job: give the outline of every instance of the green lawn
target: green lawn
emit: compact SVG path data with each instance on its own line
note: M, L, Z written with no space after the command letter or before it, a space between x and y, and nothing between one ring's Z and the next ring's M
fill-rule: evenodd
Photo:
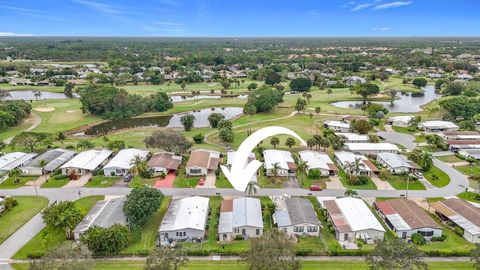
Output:
M13 189L18 188L24 186L26 182L31 181L36 179L38 177L30 176L21 176L17 178L21 181L18 183L14 183L14 182L16 178L14 177L10 177L3 181L0 185L0 189Z
M44 197L26 196L13 197L18 201L18 205L8 212L4 212L0 214L0 243L2 243L10 236L14 233L34 216L44 208L48 203L48 199Z
M369 270L367 263L363 261L354 260L346 261L336 261L302 261L301 266L301 270L342 270L346 269L353 270ZM232 260L233 261L190 261L188 265L179 269L184 270L218 270L228 269L231 270L248 270L248 267L245 263ZM142 270L144 266L144 261L136 261L118 260L116 261L97 261L94 270ZM440 261L442 262L428 262L429 270L473 270L475 269L472 263L468 262ZM28 264L14 264L13 267L17 270L28 270Z
M107 177L103 175L98 175L94 176L89 180L85 186L85 187L100 188L105 187L109 187L113 185L116 182L121 180L121 177Z
M423 174L426 179L433 185L436 187L443 187L447 185L450 181L450 179L448 175L437 167L433 166L428 172L424 172ZM436 180L434 180L434 175L435 175L439 178Z
M185 188L192 188L196 187L200 178L206 178L204 177L190 177L186 176L185 166L181 166L181 168L179 172L174 181L173 185L174 187Z
M479 175L480 173L480 165L476 165L472 166L466 165L468 166L458 166L454 168L458 170L462 173L468 176Z
M436 251L446 254L453 252L457 252L461 251L468 252L475 247L475 245L467 241L462 237L458 235L451 230L447 226L441 225L443 229L443 235L446 235L446 240L442 242L432 242L419 247L419 249L427 252Z
M61 179L54 179L53 177L49 177L51 178L46 182L41 185L41 188L60 188L67 184L70 181L69 178Z
M303 176L303 180L302 181L302 176L300 174L297 178L299 183L301 187L309 189L311 185L315 185L319 186L323 189L327 188L325 182L330 180L329 179L328 177L322 177L313 179L307 176Z
M27 259L29 256L29 254L34 254L39 255L44 253L47 249L59 246L61 244L67 241L66 236L64 231L56 229L50 226L46 226L13 256L17 259ZM104 199L104 196L88 196L75 201L75 204L81 212L84 217L91 208L95 205L97 201Z
M462 162L463 160L459 158L455 155L449 155L445 156L440 156L436 158L439 159L441 161L448 163L455 163Z
M216 186L218 188L233 188L233 187L226 177L222 174L224 173L220 173L220 174L216 179L215 187Z
M409 131L407 127L392 126L392 128L395 132L409 134L413 134L414 132Z
M373 181L369 178L369 180L366 184L360 185L351 185L349 182L349 176L342 170L344 169L339 168L338 176L343 186L348 189L353 189L366 190L370 189L371 190L376 190L377 188Z
M462 192L464 193L457 194L457 198L458 197L465 200L477 203L480 203L480 196L477 194L473 192Z
M385 179L381 179L389 182L391 186L395 188L396 189L402 190L406 190L407 188L407 181L402 178L401 176L395 175L390 175ZM409 181L408 185L408 189L411 190L424 190L426 189L420 181L416 180L417 181Z
M165 197L157 211L143 227L142 230L142 234L140 240L136 242L129 245L126 249L121 252L124 254L136 254L141 253L146 251L149 252L155 248L158 237L158 231L159 227L164 215L167 210L169 205L170 205L171 197Z
M260 170L257 179L259 186L263 188L279 188L283 187L283 182L287 181L287 178L285 177L277 177L277 179L272 178L274 177L269 177L265 175L263 170Z

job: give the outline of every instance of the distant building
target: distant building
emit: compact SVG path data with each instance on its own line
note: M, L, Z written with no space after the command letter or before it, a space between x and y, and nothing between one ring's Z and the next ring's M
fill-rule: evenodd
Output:
M172 199L169 207L162 221L158 232L159 234L159 244L162 245L169 244L175 241L200 241L204 238L207 221L209 204L209 198L204 197L194 196L195 197L177 198Z
M457 125L451 122L447 121L426 121L418 124L418 128L421 130L428 132L435 132L452 131L456 131L460 128Z
M456 198L449 198L451 199L442 200L431 204L434 209L436 214L444 220L451 222L464 230L463 237L468 241L472 243L480 243L480 209L474 206L470 203L460 199Z
M322 176L326 176L335 175L338 173L338 169L334 163L331 159L326 153L322 152L307 150L299 151L300 159L307 163L308 168L308 172L313 169L319 170Z
M170 171L177 171L182 163L182 156L177 155L173 153L167 152L161 152L157 153L154 153L150 159L147 164L148 168L152 170L155 177L163 173L166 174Z
M286 151L270 149L263 152L264 160L265 160L264 164L266 171L266 176L274 176L272 170L276 164L278 165L277 176L286 177L290 175L294 175L297 167L293 158L290 152Z
M331 129L335 131L336 132L346 132L344 133L350 132L351 128L350 124L345 122L338 121L332 120L325 120L323 124L325 128Z
M84 175L92 172L98 169L102 166L108 162L108 160L113 153L111 150L102 149L100 150L91 150L83 151L67 162L61 167L62 171L62 174L67 175L73 173L77 175Z
M352 76L350 77L346 77L344 80L346 84L346 85L351 86L357 85L358 84L362 84L366 83L366 79L363 78L358 76Z
M365 134L349 133L342 133L338 132L334 135L344 138L346 143L364 143L369 142L369 136Z
M38 156L29 163L22 167L23 174L28 175L42 175L42 173L50 173L54 171L66 162L72 158L73 158L76 152L69 150L62 149L58 148L59 149L52 149ZM40 164L42 160L46 162L43 168Z
M197 149L192 151L186 165L186 174L189 176L205 176L210 171L214 171L218 169L220 154L219 152L215 151L201 149Z
M230 241L239 236L246 239L263 235L263 220L260 199L254 198L242 197L244 198L228 199L223 200L221 204L220 215L218 230L219 241Z
M359 164L359 168L358 175L366 175L371 176L379 172L378 168L366 157L362 155L352 153L352 152L340 151L334 153L337 164L344 170L348 171L348 167L352 164L356 164L358 159Z
M473 158L477 160L480 160L480 149L462 149L457 152L464 157L471 158Z
M105 176L122 176L128 173L134 165L131 161L134 161L136 157L138 157L143 160L146 160L149 154L148 151L131 148L127 149L122 149L104 166L103 170Z
M417 168L413 162L408 160L405 156L393 153L379 153L377 156L377 162L386 168L390 173L395 174L409 173L413 170Z
M6 174L12 170L23 166L31 162L32 160L37 154L32 153L32 154L28 153L18 152L13 152L4 155L0 157L0 175Z
M399 153L400 149L395 145L390 143L345 143L345 149L354 152L360 153L366 155L376 155L380 153Z
M480 133L476 131L446 131L439 134L438 135L447 141L476 141L480 140Z
M335 237L340 243L345 242L355 243L359 239L363 240L371 244L375 241L379 241L383 240L385 231L383 227L362 199L347 197L333 200L322 201L329 217L333 224L335 231Z
M320 227L321 225L311 203L308 199L296 197L285 199L280 206L277 202L277 209L274 214L273 218L276 225L277 223L278 230L282 231L292 236L319 236Z
M408 116L398 116L390 117L388 120L388 124L393 125L391 126L405 127L409 127L411 122L414 117L412 116L406 115Z
M126 217L123 211L123 207L127 197L122 197L118 198L98 201L85 217L75 228L73 232L75 241L79 241L82 235L89 229L95 226L103 227L104 228L108 228L115 224L127 225Z
M442 234L442 227L419 206L413 201L405 199L391 199L393 200L381 201L377 201L373 204L375 209L390 229L394 231L397 236L403 239L410 238L412 234L417 233L422 234L426 239L430 239L433 237L440 237Z

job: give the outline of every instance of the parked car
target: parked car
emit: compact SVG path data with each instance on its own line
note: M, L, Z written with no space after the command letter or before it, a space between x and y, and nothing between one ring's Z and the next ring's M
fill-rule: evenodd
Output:
M123 176L123 181L126 182L130 182L133 177L131 174L128 173Z
M198 181L198 185L203 186L205 182L205 179L204 178L200 178L199 183Z
M310 187L310 191L322 191L322 188L316 185L311 185Z
M413 175L418 178L421 179L425 178L424 177L422 173L420 172L415 172Z

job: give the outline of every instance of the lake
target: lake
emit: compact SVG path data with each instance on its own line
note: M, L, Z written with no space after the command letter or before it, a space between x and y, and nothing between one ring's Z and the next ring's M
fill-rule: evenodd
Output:
M66 95L63 93L59 93L43 91L40 91L41 95L38 98L34 96L36 91L31 90L27 90L25 91L8 91L11 97L7 97L6 100L32 100L59 99L67 99ZM77 97L79 96L75 94L73 94Z
M245 99L249 96L247 95L240 95L232 97L233 96L225 96L225 97L218 95L199 95L191 96L175 95L170 96L170 97L173 103L175 103L187 101L205 99L211 99L230 98L234 98Z
M437 95L433 86L426 86L423 93L410 93L398 92L397 95L398 99L392 104L389 102L373 102L376 103L381 104L391 112L406 113L413 113L422 111L422 106L440 97L440 95ZM355 109L361 109L364 104L363 101L341 101L332 103L330 105L340 108Z
M242 114L244 109L240 107L218 107L216 108L210 108L182 113L178 113L170 115L147 117L139 117L127 119L115 120L105 122L88 128L84 133L86 135L99 135L118 130L132 128L151 128L158 127L179 128L183 128L179 119L184 115L189 114L195 115L195 120L194 127L208 127L209 125L208 116L213 113L220 113L225 116L226 119L231 119Z

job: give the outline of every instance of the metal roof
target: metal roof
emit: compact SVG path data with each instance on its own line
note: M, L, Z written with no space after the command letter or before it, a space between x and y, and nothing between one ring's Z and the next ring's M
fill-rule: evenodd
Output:
M335 127L349 129L351 124L343 122L334 120L327 120L323 122L325 125Z
M399 214L390 214L385 216L394 227L397 231L401 231L410 230L412 229L403 219Z
M64 164L61 168L77 168L89 170L94 170L104 162L113 152L110 150L103 149L101 150L90 150L84 151L80 153L70 160Z
M46 152L38 156L30 162L30 163L23 167L25 169L32 168L36 168L41 169L40 162L44 159L47 163L44 168L47 171L53 171L72 158L76 153L76 152L59 148L57 149L53 149Z
M131 162L137 156L145 160L147 157L149 153L148 151L131 148L127 149L124 149L118 152L117 155L104 166L104 169L113 168L130 169L132 166Z
M99 201L95 205L89 212L82 221L78 224L74 230L74 232L82 233L94 226L98 226L102 227L107 228L115 224L127 225L127 221L123 211L123 206L126 200L126 197L122 197L118 198Z
M172 200L159 228L159 232L172 231L186 229L190 229L203 230L205 229L208 212L209 202L209 198L204 197L194 196L195 197L190 197Z
M269 170L273 168L273 164L278 163L280 167L280 169L288 170L290 168L288 163L294 163L293 157L289 151L285 151L279 150L270 149L263 152L264 156L265 164L267 170Z
M367 206L363 200L357 198L347 197L345 198L336 199L335 202L343 215L343 216L348 223L352 231L358 231L371 229L381 231L385 231L383 227L376 218L371 211Z
M308 169L316 169L318 168L326 170L330 170L332 168L328 165L330 164L334 164L330 157L325 153L316 151L306 150L304 151L300 151L299 153L300 157L303 161L307 163L308 167Z
M278 226L287 226L306 223L320 225L320 223L311 203L309 200L302 198L295 197L285 199L285 203L288 220L284 215L283 211L276 211L275 213Z
M345 143L345 147L350 150L353 151L399 151L399 149L396 145L389 143Z
M377 158L378 158L384 161L389 167L394 168L406 167L407 168L412 168L406 157L398 154L392 153L385 152L377 154Z
M219 230L218 228L219 233L226 232L232 232L234 228L243 227L247 226L252 227L263 228L263 220L262 216L260 200L255 198L243 197L241 198L237 198L232 200L232 207L231 211L222 211L220 215ZM226 203L221 205L227 205Z
M14 169L34 158L37 154L33 153L14 152L6 154L1 157L0 158L0 171L9 171Z

